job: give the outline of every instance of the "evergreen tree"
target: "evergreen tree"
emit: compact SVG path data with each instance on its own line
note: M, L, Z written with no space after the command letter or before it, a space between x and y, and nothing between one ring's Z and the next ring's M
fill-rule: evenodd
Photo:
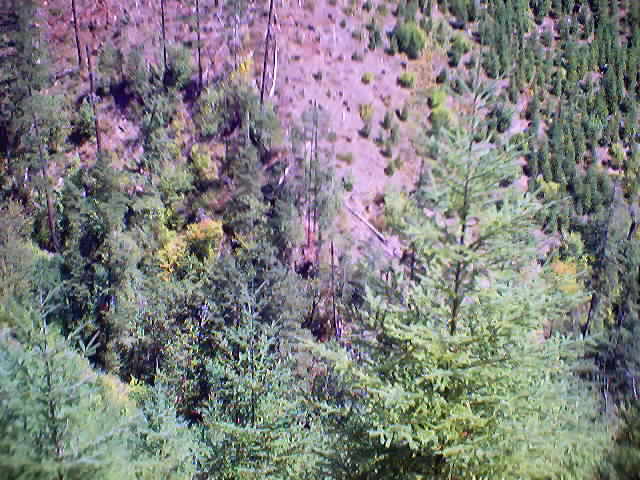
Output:
M319 459L314 449L321 450L323 440L320 433L318 420L306 403L302 380L296 376L292 349L282 318L264 319L264 311L275 306L267 304L263 290L272 287L267 282L257 283L252 282L236 285L233 310L222 327L213 334L214 354L207 367L211 391L203 421L205 451L202 462L204 471L212 478L228 479L269 478L314 478Z
M560 352L568 352L569 346L556 337L537 343L532 337L544 318L561 318L573 304L571 293L557 290L559 279L546 267L532 276L538 257L531 227L541 207L531 195L521 193L510 181L518 174L513 152L503 147L486 148L473 141L476 123L468 131L460 129L437 139L438 160L415 200L398 196L388 198L389 217L416 253L422 272L415 283L404 283L399 304L371 294L362 330L352 339L358 358L336 350L326 353L349 388L349 414L360 418L344 432L345 444L353 450L349 465L355 470L349 478L542 478L551 477L585 478L600 455L605 436L594 411L595 406L587 388L571 376ZM427 217L418 212L431 211ZM485 98L476 95L479 104Z
M23 311L14 312L3 310L4 315L19 316L18 324L25 330L26 344L19 344L4 333L0 341L0 369L2 376L0 383L0 477L15 479L69 480L90 478L121 479L135 478L134 458L129 457L127 448L134 419L126 414L127 403L112 402L101 384L101 380L91 368L86 360L71 350L65 341L36 314Z

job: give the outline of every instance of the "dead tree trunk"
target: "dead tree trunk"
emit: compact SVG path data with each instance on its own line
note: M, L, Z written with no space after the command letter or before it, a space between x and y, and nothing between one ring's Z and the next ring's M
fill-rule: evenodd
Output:
M81 47L79 35L78 18L76 6L76 0L71 0L72 7L73 21L74 27L75 39L77 51L78 63L78 67L80 71L82 68L82 60Z
M332 240L330 247L331 255L331 280L332 302L333 326L336 338L340 338L340 333L337 321L336 308L336 302L335 295L336 297L335 286L335 275L334 268L335 270L334 251L334 245Z
M319 233L318 224L318 206L319 182L318 178L319 174L319 163L318 140L318 131L319 127L318 108L317 101L314 100L314 132L313 136L314 148L314 171L313 169L314 177L313 182L314 188L313 195L314 193L313 206L313 225L315 233Z
M313 153L312 149L314 144L310 143L309 146L309 153L308 162L305 161L305 189L306 211L306 221L307 243L307 248L310 248L311 244L311 195L310 191L311 187L311 174ZM306 153L306 145L307 145L305 141L305 155Z
M161 21L162 35L163 53L164 75L166 75L167 69L167 61L166 38L165 17L164 0L161 0Z
M271 24L272 16L273 12L274 0L270 0L270 5L268 19L267 31L265 41L265 48L263 66L261 88L260 103L262 108L264 101L265 82L267 67L267 63L269 47L269 43L271 35Z
M270 98L273 96L276 88L276 82L278 66L278 54L277 35L274 35L274 55L273 59L272 80L272 85L269 94Z
M196 20L197 42L198 69L198 88L200 91L203 87L203 72L201 56L201 40L200 21L200 17L199 0L196 0Z
M39 130L38 122L36 117L34 114L33 119L36 135L38 139L38 148L41 174L47 206L47 215L48 225L51 237L51 247L54 252L58 252L60 248L56 227L56 214L50 189L48 176L46 170L46 162Z
M87 64L89 69L90 91L90 95L92 108L94 116L94 122L96 134L96 138L97 154L99 158L102 153L102 148L101 135L99 127L99 119L98 112L96 104L96 98L94 76L91 59L89 48L87 45L86 48Z

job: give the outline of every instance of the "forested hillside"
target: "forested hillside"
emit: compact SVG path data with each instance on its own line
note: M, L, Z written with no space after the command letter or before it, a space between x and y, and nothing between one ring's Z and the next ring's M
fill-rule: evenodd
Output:
M640 134L637 130L640 62L640 2L631 0L147 0L7 0L0 3L0 480L140 479L572 479L615 480L640 478L640 232Z

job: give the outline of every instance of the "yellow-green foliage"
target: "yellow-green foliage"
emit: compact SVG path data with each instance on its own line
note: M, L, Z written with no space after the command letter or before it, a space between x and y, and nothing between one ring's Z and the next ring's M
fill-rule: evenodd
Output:
M401 87L406 88L413 88L415 84L415 75L411 72L403 72L402 74L398 76L397 82Z
M438 130L441 128L448 128L451 124L452 120L452 116L450 110L443 106L433 109L430 118L432 125L433 130Z
M253 74L254 70L253 51L239 61L237 68L230 74L230 78L232 81L243 80L249 80Z
M359 107L359 115L363 122L367 123L371 122L373 115L373 106L370 104L360 104Z
M106 404L111 405L119 409L122 414L131 415L135 413L136 409L136 403L130 396L130 389L128 384L123 383L120 379L113 375L109 374L104 374L99 377L99 383L101 387L101 393Z
M611 161L612 165L616 168L620 168L624 163L625 155L624 146L619 142L616 143L611 146Z
M578 294L582 289L582 287L576 276L577 274L577 266L575 262L571 261L563 261L557 260L552 263L551 268L556 276L555 281L559 290L567 294Z
M162 248L158 249L157 256L160 268L163 270L162 278L167 279L184 265L190 254L195 256L200 260L204 260L218 255L223 237L222 223L220 221L207 218L199 222L188 225L186 231L179 233L169 230L162 232L165 239Z
M394 231L401 231L409 227L406 218L413 218L412 215L416 215L417 213L413 204L405 193L401 192L387 192L384 197L385 207L384 214L386 224Z
M211 153L206 145L194 144L191 149L190 156L195 172L200 180L212 181L218 179L218 168L216 163L211 159Z
M451 41L452 47L458 51L462 54L469 52L471 48L471 44L467 36L459 33L455 33Z
M207 258L215 256L219 253L220 247L223 237L222 222L211 219L204 219L201 222L189 225L186 233L186 237L190 250L201 259Z
M542 177L538 177L538 182L545 199L550 200L555 200L559 199L560 193L560 186L558 183L551 181L545 181Z
M178 235L174 232L170 232L168 241L164 245L157 253L159 265L164 272L162 276L166 279L177 270L180 262L185 256L187 249L187 244L184 238Z
M417 59L420 55L426 43L426 35L422 29L413 22L409 22L405 23L399 23L393 31L393 35L397 41L399 50L407 54L410 59Z
M366 85L370 84L373 81L374 77L373 73L369 72L365 72L362 76L361 79L362 83Z
M432 87L428 92L428 101L430 109L435 109L441 107L444 103L446 99L446 92L441 88L436 87Z

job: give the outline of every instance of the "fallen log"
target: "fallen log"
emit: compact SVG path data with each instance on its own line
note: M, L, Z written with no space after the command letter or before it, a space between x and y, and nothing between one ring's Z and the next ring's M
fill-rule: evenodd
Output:
M345 203L345 207L358 219L366 225L376 236L382 243L386 245L387 241L386 237L378 230L365 218L359 213Z

